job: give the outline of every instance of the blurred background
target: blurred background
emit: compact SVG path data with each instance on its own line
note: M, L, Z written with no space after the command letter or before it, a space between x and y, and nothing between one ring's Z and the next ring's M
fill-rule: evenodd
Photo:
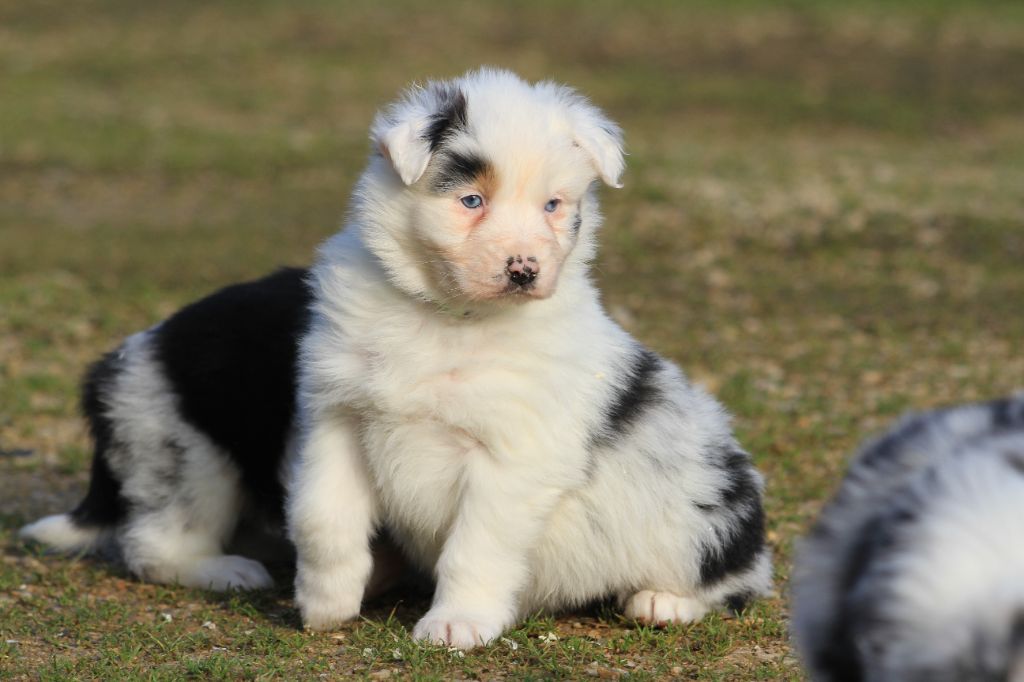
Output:
M78 378L89 360L201 294L284 264L309 264L317 244L341 224L349 192L368 153L367 131L374 112L410 82L455 75L482 64L510 68L529 79L553 79L577 87L624 127L629 155L624 190L601 190L606 222L595 273L615 319L718 394L736 414L739 432L768 476L770 528L783 596L791 543L838 481L851 447L908 408L994 397L1024 385L1024 3L967 0L728 2L562 0L517 2L188 2L0 1L0 518L4 536L36 514L65 508L81 490L90 452L76 408ZM782 625L762 643L778 657L752 665L783 672L791 666ZM784 604L779 598L764 617L784 625Z

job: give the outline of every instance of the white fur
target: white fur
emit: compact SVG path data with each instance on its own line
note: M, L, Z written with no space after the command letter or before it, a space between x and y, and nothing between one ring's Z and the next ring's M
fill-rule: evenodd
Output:
M317 297L311 330L302 345L298 428L287 506L289 530L298 552L296 599L307 627L324 630L356 615L370 568L368 542L377 524L385 524L415 563L434 574L438 583L433 605L413 631L415 638L462 647L489 642L529 611L576 605L602 595L617 595L629 614L645 620L649 613L633 605L657 591L655 621L693 620L734 592L765 593L770 587L770 566L766 551L747 569L708 587L699 581L701 547L715 547L734 522L728 514L699 513L695 503L714 504L729 480L710 460L716 448L736 446L723 408L666 363L654 379L662 398L610 444L595 443L593 438L636 353L636 343L604 314L587 270L599 221L592 183L597 175L616 186L623 163L617 128L577 95L557 85L528 85L509 73L484 70L447 84L462 89L468 103L469 130L453 137L449 148L487 157L499 178L487 200L487 219L465 228L458 196L488 191L478 186L439 196L429 188L437 172L397 146L420 143L407 131L421 129L438 87L415 90L376 121L373 137L389 154L372 162L360 181L347 227L323 246L313 274ZM498 284L507 254L537 253L541 275L534 291L506 297ZM542 208L552 195L561 197L564 213L547 216ZM582 224L578 236L569 228L578 206Z
M83 528L73 523L69 514L58 514L48 516L25 526L19 532L19 537L23 540L37 542L59 551L68 553L89 552L97 549L102 542L103 532L97 528Z

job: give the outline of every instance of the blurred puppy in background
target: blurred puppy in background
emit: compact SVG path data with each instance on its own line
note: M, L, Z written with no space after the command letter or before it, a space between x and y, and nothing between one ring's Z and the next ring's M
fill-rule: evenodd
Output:
M827 507L800 548L793 578L793 635L813 679L834 682L938 682L1001 681L1024 682L1024 393L1014 398L909 416L884 436L867 444L855 459L835 499Z

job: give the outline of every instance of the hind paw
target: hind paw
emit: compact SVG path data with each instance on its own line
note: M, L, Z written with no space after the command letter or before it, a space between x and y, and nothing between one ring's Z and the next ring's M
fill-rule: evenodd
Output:
M662 627L670 623L684 623L695 622L704 616L709 609L704 603L697 599L690 597L683 597L667 592L645 590L635 594L627 600L624 610L624 615L628 618L644 624Z
M271 587L274 581L264 566L258 561L235 555L224 555L198 560L186 569L178 572L176 582L184 586L218 591L259 589Z

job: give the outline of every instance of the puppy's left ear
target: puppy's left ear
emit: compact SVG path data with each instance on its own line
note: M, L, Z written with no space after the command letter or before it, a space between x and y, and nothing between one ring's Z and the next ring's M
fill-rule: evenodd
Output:
M577 101L570 107L574 140L590 157L602 180L611 187L622 188L620 178L624 168L624 155L621 129L598 109L586 101Z
M378 115L372 127L371 138L382 154L389 160L405 185L412 185L423 175L432 155L451 135L466 127L466 98L456 84L444 82L430 82L425 87L410 89L403 98Z

